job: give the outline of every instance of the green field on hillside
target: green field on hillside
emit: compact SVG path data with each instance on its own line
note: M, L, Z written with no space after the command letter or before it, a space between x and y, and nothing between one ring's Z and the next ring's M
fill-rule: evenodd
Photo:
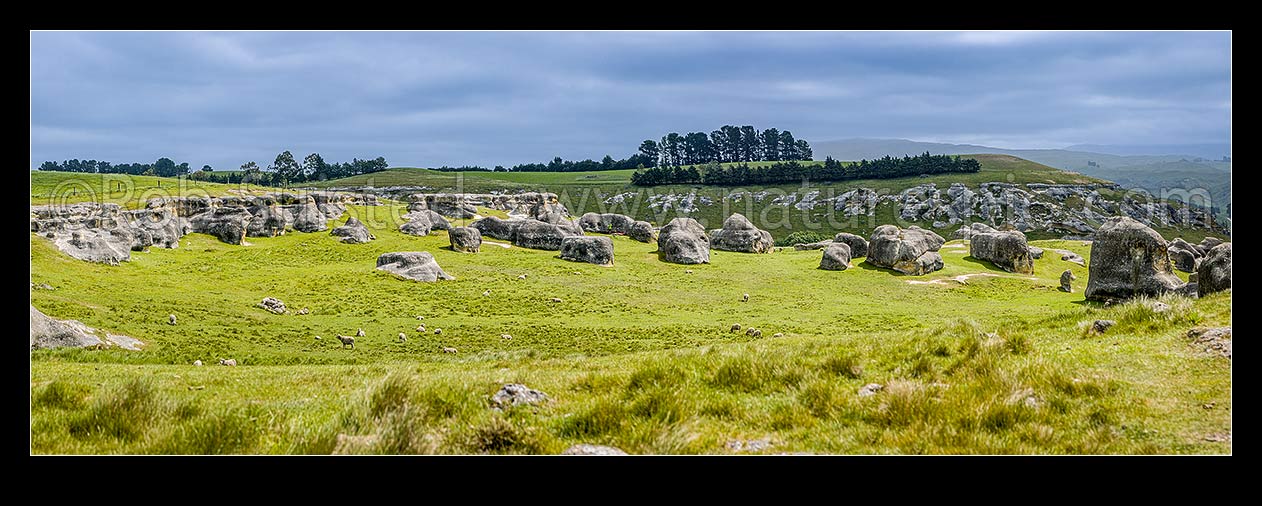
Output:
M253 185L211 183L182 178L171 178L151 176L136 176L121 174L98 174L49 171L32 171L30 181L31 205L67 204L92 201L117 203L129 208L142 207L150 198L177 196L219 196L228 194L230 190L269 190L264 187Z
M176 250L151 249L116 267L75 261L31 234L31 282L55 287L31 292L32 304L46 313L145 341L144 350L43 350L31 352L32 453L330 453L341 435L376 438L377 443L358 450L373 453L556 453L574 443L611 444L632 453L735 453L732 441L769 441L758 453L1230 453L1231 411L1230 360L1207 355L1183 336L1192 325L1230 325L1230 293L1194 300L1166 298L1173 310L1157 314L1141 302L1107 308L1083 301L1087 270L1049 253L1036 262L1035 276L1009 274L968 256L966 246L955 240L941 249L947 268L924 277L903 276L856 260L848 271L819 271L820 251L788 251L759 255L714 251L711 264L688 266L660 262L652 246L616 236L613 267L563 261L555 253L485 243L477 255L450 251L445 231L417 238L397 232L398 206L350 207L378 236L366 245L341 244L325 232L249 239L246 247L191 233ZM429 251L455 280L419 284L375 270L375 258L386 251ZM487 397L508 381L545 391L553 400L538 408L489 409ZM1099 317L1120 321L1106 336L1088 335L1082 326ZM276 316L255 306L266 295L283 299L292 313ZM1089 247L1077 241L1041 241L1034 244L1089 254ZM1054 289L1065 268L1078 275L1072 295ZM332 336L361 329L355 349L343 349ZM728 331L733 322L763 330L762 339ZM869 382L886 387L869 398L856 393ZM235 358L238 368L215 366L217 358ZM166 314L177 314L179 325L167 325Z

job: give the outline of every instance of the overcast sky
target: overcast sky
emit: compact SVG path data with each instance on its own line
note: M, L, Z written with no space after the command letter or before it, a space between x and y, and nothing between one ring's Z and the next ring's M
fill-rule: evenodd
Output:
M226 32L31 32L31 168L44 161L75 158L149 163L161 156L227 170L252 159L264 167L286 148L298 158L317 151L329 162L383 156L394 166L491 165L633 154L641 141L671 132L710 131L727 124L786 129L811 142L854 137L883 137L1016 148L1052 148L1078 144L1176 144L1229 142L1231 111L1231 33L1223 32Z

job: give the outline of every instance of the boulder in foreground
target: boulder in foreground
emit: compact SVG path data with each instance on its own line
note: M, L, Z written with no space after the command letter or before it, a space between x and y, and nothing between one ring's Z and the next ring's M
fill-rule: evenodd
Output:
M674 218L660 230L657 242L659 251L666 262L685 264L691 264L710 263L710 243L704 227L693 218Z
M1155 296L1180 290L1184 284L1172 271L1165 240L1153 229L1129 217L1117 217L1103 224L1096 233L1091 248L1087 286L1084 293L1087 300L1108 301L1123 300L1142 295Z
M387 271L405 278L425 282L434 282L438 280L451 280L455 278L445 273L437 263L432 255L427 252L391 252L380 255L377 261L377 269Z

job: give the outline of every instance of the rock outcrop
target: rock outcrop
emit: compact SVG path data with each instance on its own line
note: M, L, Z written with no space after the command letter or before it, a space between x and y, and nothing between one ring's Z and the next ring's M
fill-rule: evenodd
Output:
M427 216L432 230L448 230L451 228L449 223L446 218L433 211L427 210L418 211L418 214L423 214Z
M1116 217L1105 223L1096 233L1096 238L1091 247L1088 281L1084 296L1089 300L1109 301L1122 300L1141 295L1155 296L1179 290L1184 283L1172 272L1167 250L1167 243L1156 231L1130 217Z
M1197 272L1198 294L1204 295L1230 289L1232 272L1231 261L1231 251L1232 247L1230 242L1218 244L1212 248L1201 262Z
M93 329L76 320L57 320L49 317L32 306L30 308L30 350L50 348L102 346L106 343L96 336Z
M997 231L993 232L975 232L970 235L970 255L980 260L988 261L1006 271L1024 274L1033 274L1033 259L1025 235L1018 231Z
M221 207L193 216L190 220L191 227L193 232L203 233L214 236L224 243L240 245L243 241L249 224L253 217L248 210L242 207Z
M656 241L657 237L656 233L650 223L646 221L634 221L627 232L628 237L639 242L650 243Z
M835 235L833 242L838 243L845 243L850 247L851 258L859 258L868 256L869 244L868 240L860 236L849 233L843 232Z
M851 250L848 244L841 242L834 242L824 249L821 261L819 268L826 270L846 270L849 266L851 258Z
M456 251L471 253L478 253L482 242L481 235L478 229L471 227L455 227L448 230L450 244L451 248Z
M629 234L635 220L629 216L612 213L603 213L603 214L591 212L583 215L578 222L583 231L607 234Z
M710 243L704 227L693 218L674 218L660 230L657 242L659 251L664 261L673 263L690 264L709 263L710 257Z
M340 242L350 244L363 244L375 239L375 237L360 220L353 216L348 218L344 225L337 227L330 231L330 235L341 237Z
M536 405L547 401L550 398L543 392L532 389L522 384L506 384L489 399L492 406L497 409L503 409L520 406Z
M715 249L730 251L752 253L766 253L771 251L774 245L771 234L767 231L756 228L743 214L735 213L724 220L723 227L710 235L710 246Z
M613 241L608 237L596 236L572 236L563 238L560 250L560 258L567 260L585 262L600 265L612 265L614 261Z
M506 220L493 216L480 219L473 222L470 226L478 230L484 236L511 242L515 240L517 229L525 220Z
M288 311L283 301L273 297L266 297L257 305L260 307L275 314L284 314Z
M1189 273L1196 272L1201 259L1204 255L1198 249L1181 238L1176 238L1169 242L1168 251L1173 267L1181 271Z
M325 214L321 212L313 198L307 197L302 203L298 204L291 209L294 218L292 226L297 231L308 233L323 231L327 229L327 218Z
M408 221L399 227L400 232L405 234L419 236L424 236L428 235L433 227L427 212L411 212L402 217Z
M426 282L434 282L438 280L450 280L455 278L444 272L429 252L391 252L380 255L377 261L377 269L389 272L411 280Z
M521 224L516 226L512 241L514 245L526 248L557 251L561 249L562 240L568 237L581 236L583 231L571 222L555 224L533 219L520 220Z
M921 275L941 269L943 265L942 258L937 252L946 241L936 233L913 226L903 230L893 225L882 225L875 229L869 242L869 249L866 261L880 267L889 268L910 275Z

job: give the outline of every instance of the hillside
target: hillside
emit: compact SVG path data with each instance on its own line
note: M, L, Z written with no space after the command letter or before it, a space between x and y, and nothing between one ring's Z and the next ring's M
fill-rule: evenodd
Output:
M1183 337L1189 326L1230 324L1230 293L1193 301L1171 298L1172 311L1158 315L1140 303L1104 308L1054 289L1062 270L1076 271L1081 289L1087 269L1045 254L1030 277L1009 274L971 258L958 240L941 249L947 268L915 279L857 261L847 272L821 271L818 251L785 251L762 255L713 251L711 264L688 266L660 262L652 245L613 236L617 256L612 268L559 260L555 252L484 245L477 255L453 252L443 231L419 238L398 232L399 206L350 207L378 239L365 245L340 244L326 232L250 239L250 246L231 246L199 233L186 236L177 250L153 248L116 267L72 260L32 233L31 281L33 305L49 314L141 339L144 351L44 350L31 352L32 453L329 453L336 450L378 453L556 453L575 443L609 444L633 453L738 453L734 442L762 441L754 453L1225 453L1231 448L1230 360L1203 354ZM375 258L385 251L429 251L455 281L412 283L375 270ZM537 409L501 413L487 408L489 394L510 381L545 391L553 400ZM1099 317L1122 322L1106 337L1085 337L1079 327ZM268 295L311 314L274 315L256 307ZM1077 240L1036 243L1090 256L1090 248ZM359 329L366 331L352 351L331 338ZM728 331L733 322L764 330L762 339ZM861 387L872 383L886 386L876 397L856 396ZM342 435L363 439L359 451L341 445ZM239 367L214 366L218 358L234 358Z
M1054 167L1115 181L1127 188L1140 188L1160 197L1165 189L1204 187L1210 194L1214 207L1220 209L1219 217L1229 219L1228 205L1231 201L1230 182L1231 162L1216 161L1218 156L1207 159L1190 154L1168 155L1121 155L1063 149L1008 149L983 146L920 142L898 139L848 139L814 143L816 157L832 156L838 159L876 158L887 155L894 156L913 155L927 151L946 154L985 153L1008 154ZM1133 152L1134 148L1121 148L1121 152ZM1199 146L1203 152L1208 146Z
M134 176L122 174L99 174L46 171L30 171L31 205L46 205L56 203L71 203L95 201L110 202L133 208L139 207L150 198L175 195L193 195L198 194L214 196L225 195L234 190L262 190L266 188L254 185L222 184L197 181L185 178L172 178L149 176Z

